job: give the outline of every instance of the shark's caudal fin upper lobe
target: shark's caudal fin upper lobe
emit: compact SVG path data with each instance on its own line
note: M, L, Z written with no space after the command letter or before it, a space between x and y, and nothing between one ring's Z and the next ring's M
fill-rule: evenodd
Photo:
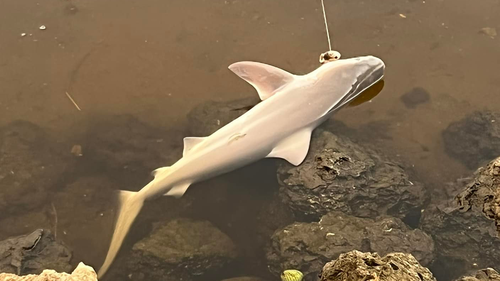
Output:
M98 273L98 277L101 278L107 271L114 260L132 224L142 208L144 202L144 198L137 193L139 192L124 191L120 191L119 196L120 210L119 208L118 218L107 255L103 264Z

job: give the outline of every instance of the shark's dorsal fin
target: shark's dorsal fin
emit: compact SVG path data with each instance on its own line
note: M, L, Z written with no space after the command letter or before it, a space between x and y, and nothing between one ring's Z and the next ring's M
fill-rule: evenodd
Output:
M308 129L304 129L288 137L280 142L271 152L266 158L281 158L286 160L293 165L298 166L303 162L307 155L309 148L311 137L312 130Z
M183 156L187 156L192 148L201 142L206 138L203 137L185 137L184 139L184 143Z
M176 198L179 198L183 196L189 187L190 185L190 183L184 183L186 184L182 184L175 186L168 191L168 192L163 195L165 196L172 196Z
M277 92L277 90L295 79L294 75L277 67L261 63L245 61L243 62L238 62L230 65L229 69L253 86L257 91L261 100L265 100Z

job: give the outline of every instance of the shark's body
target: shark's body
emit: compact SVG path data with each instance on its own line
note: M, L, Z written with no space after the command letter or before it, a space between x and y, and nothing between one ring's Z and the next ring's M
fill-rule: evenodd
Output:
M256 88L263 101L238 118L206 138L184 138L184 156L170 167L159 168L153 172L154 179L138 192L122 191L120 196L121 208L107 257L99 272L99 277L105 273L114 259L130 227L143 205L144 201L164 194L177 197L182 196L191 184L237 169L264 158L282 158L295 165L299 165L307 155L312 131L335 112L383 77L385 65L379 58L367 56L326 63L307 75L297 76L275 67L255 62L241 62L233 64L229 68Z

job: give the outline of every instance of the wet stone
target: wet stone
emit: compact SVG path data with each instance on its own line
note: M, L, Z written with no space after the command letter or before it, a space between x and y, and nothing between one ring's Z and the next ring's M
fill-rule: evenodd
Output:
M442 261L440 266L443 271L455 272L458 276L478 267L480 268L491 267L498 270L500 262L500 250L499 226L500 158L497 158L486 166L478 169L469 183L466 184L465 188L456 198L442 202L438 202L426 208L422 217L422 228L434 238L438 255L438 260ZM451 268L443 268L444 264Z
M109 173L113 173L124 182L130 185L134 185L141 186L149 177L150 172L159 167L167 166L176 161L180 156L182 142L182 138L178 132L171 132L162 128L156 128L145 123L130 115L119 115L117 116L98 116L90 122L86 140L83 145L85 161L89 163L88 168L97 169L102 172L103 170Z
M487 269L482 269L477 271L473 276L465 276L458 279L455 281L500 281L500 274L495 270L491 268L485 268Z
M402 101L406 108L413 109L417 107L417 106L421 104L428 103L430 100L430 95L425 89L420 87L416 87L402 95L400 99Z
M236 278L225 279L221 281L263 281L265 280L255 277L234 277Z
M346 281L344 280L355 281L374 280L381 281L436 281L429 269L422 266L419 263L411 254L403 253L390 253L382 257L375 253L363 253L359 251L352 251L347 253L340 255L338 259L329 262L324 266L320 275L320 281Z
M342 136L337 136L329 132L317 129L313 135L310 150L304 162L300 166L295 167L283 161L278 169L278 177L281 185L280 192L283 199L295 213L298 218L309 219L316 219L329 212L334 210L361 217L374 218L381 215L389 215L410 221L419 216L421 208L428 196L426 191L420 183L411 180L400 165L387 159L383 156L371 149L363 147Z
M499 235L500 237L500 156L484 167L480 168L476 171L474 180L467 185L464 191L460 193L457 197L461 210L479 213L483 213L486 217L494 221Z
M27 275L19 276L15 274L4 273L0 273L0 280L5 281L97 281L97 275L95 271L92 267L84 265L81 261L79 264L71 274L65 273L66 272L59 273L54 270L49 269L45 270L39 275Z
M446 152L452 157L458 160L470 169L474 169L500 155L500 114L495 112L487 111L476 111L466 116L461 120L451 123L442 133Z
M128 270L135 277L142 280L190 280L194 277L199 277L222 269L228 265L236 258L237 254L235 246L229 237L207 221L196 221L188 219L177 219L169 222L158 225L154 231L146 238L138 242L133 246L132 255L127 261Z
M250 109L260 101L257 97L253 97L224 102L209 101L200 104L188 113L187 117L189 125L189 132L191 136L201 137L208 136L240 116Z
M295 223L276 231L271 239L271 244L266 254L270 270L277 277L283 269L296 269L303 272L306 281L315 280L323 265L330 260L338 258L340 254L356 249L368 252L376 252L382 255L393 252L401 252L410 253L420 262L425 265L429 264L434 258L434 244L432 238L421 230L417 229L411 229L399 219L391 217L380 217L376 219L360 218L343 214L339 212L331 212L321 218L320 222L306 223Z
M52 219L57 213L57 233L58 237L64 237L65 242L74 246L74 251L80 253L80 257L90 260L100 260L102 253L96 251L88 251L88 249L107 249L109 246L109 241L106 234L110 235L115 221L115 215L114 211L118 205L115 192L119 187L116 183L105 177L92 176L78 178L73 182L68 184L62 189L54 195L52 206ZM100 235L92 235L92 233L100 233Z
M72 256L70 250L65 246L57 241L49 230L38 229L29 234L15 237L0 241L0 272L18 274L16 275L39 274L45 269L51 269L62 272L68 272L71 268L70 261Z
M0 216L26 212L34 209L43 204L52 191L58 187L64 173L70 166L71 162L62 155L69 149L66 145L57 143L56 141L51 139L43 129L32 123L25 121L15 121L0 129Z

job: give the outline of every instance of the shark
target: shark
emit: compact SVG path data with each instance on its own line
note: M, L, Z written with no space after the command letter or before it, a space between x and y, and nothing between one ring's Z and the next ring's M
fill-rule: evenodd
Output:
M158 168L152 172L153 179L139 191L119 191L119 211L111 241L105 260L98 273L99 279L108 271L134 221L146 201L163 196L181 197L192 184L229 172L265 158L281 158L296 166L301 164L307 156L313 130L339 110L384 77L385 63L375 56L363 56L327 62L308 74L296 75L274 66L262 63L250 61L237 62L230 65L229 69L254 87L262 101L239 117L207 137L184 137L183 157L170 166Z

